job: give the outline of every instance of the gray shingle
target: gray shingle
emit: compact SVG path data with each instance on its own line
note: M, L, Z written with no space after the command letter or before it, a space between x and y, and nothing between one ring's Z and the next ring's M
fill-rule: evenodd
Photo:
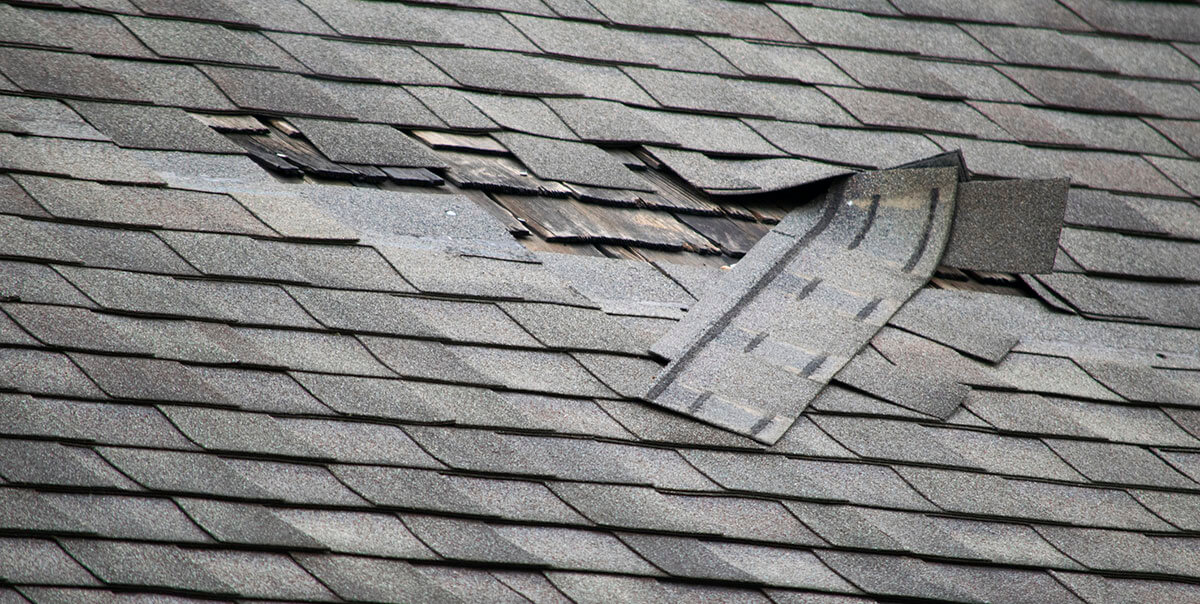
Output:
M757 116L772 115L771 110L758 99L727 83L725 79L716 76L631 67L623 70L645 89L664 107L712 113Z
M251 349L259 350L263 361L268 364L295 370L367 376L385 376L390 377L394 374L373 357L360 343L350 336L313 332L251 328L241 328L236 330L238 336L245 339Z
M319 245L313 244L281 243L274 246L275 250L298 272L310 283L318 286L357 289L367 288L395 292L411 292L415 291L375 249L363 246Z
M966 104L954 101L944 101L928 100L913 96L838 87L821 87L822 91L829 95L863 123L873 126L929 132L948 132L988 138L1003 138L1003 131Z
M925 158L938 152L937 146L919 134L858 129L824 128L814 125L778 122L748 121L755 129L773 143L791 154L847 164L871 167L883 167L894 165L898 160L905 161Z
M505 303L500 306L523 327L549 347L606 352L624 352L634 354L645 354L646 348L638 344L633 335L614 317L598 310L558 305Z
M135 101L147 100L141 91L141 86L133 86L128 79L110 70L104 62L87 55L16 48L5 48L0 53L0 72L23 89L32 92L46 93L50 95Z
M134 479L151 489L156 490L249 498L263 498L267 493L244 479L220 458L211 455L166 451L106 447L98 449L100 453L113 464Z
M515 133L502 133L496 136L523 163L533 172L541 178L594 186L649 191L652 185L636 175L614 158L600 149L589 144L543 138Z
M1162 528L1163 522L1151 514L1124 491L1072 486L1003 478L998 476L913 468L899 468L898 471L927 497L948 511L981 515L1036 519L1095 526L1149 529ZM1099 505L1110 511L1103 517L1098 517L1090 510Z
M229 594L235 593L233 589L200 567L192 563L179 548L171 545L146 544L129 542L70 539L62 541L64 547L76 558L107 583L119 585L157 587Z
M280 456L319 457L321 453L307 446L301 441L291 436L286 428L282 426L272 417L266 414L237 412L207 408L160 405L160 409L187 435L205 449L219 451L249 452Z
M780 156L785 154L741 121L729 118L679 112L639 110L639 114L665 132L670 133L681 146L686 149L720 155L770 157Z
M1185 601L1189 598L1195 598L1200 592L1195 585L1155 580L1110 578L1090 573L1072 573L1056 571L1049 571L1052 575L1089 602L1113 601L1126 601L1133 602L1157 598L1166 598L1171 601Z
M620 533L620 538L640 555L671 575L681 577L742 581L753 581L754 577L723 561L706 547L706 543L696 538L630 533Z
M904 14L968 21L979 21L987 23L1009 23L1017 25L1040 26L1063 30L1077 30L1086 31L1091 29L1083 20L1061 5L1045 3L1034 0L1001 0L984 5L976 6L970 2L962 0L894 0L893 2Z
M193 444L168 422L166 418L154 408L125 404L92 403L27 397L19 395L8 395L0 399L0 403L11 422L4 430L7 434L87 440L108 444L186 449L196 448Z
M447 124L412 94L401 87L366 83L355 83L330 80L319 82L323 89L358 119L365 122L375 122L399 126L441 128Z
M597 99L573 98L549 98L543 100L558 117L562 119L579 138L585 141L601 143L643 143L676 144L673 136L661 130L654 124L645 118L644 114L638 113L621 103Z
M346 506L361 507L366 501L338 481L326 468L318 465L286 463L227 458L225 462L240 478L252 484L254 488L259 489L269 498L307 506Z
M166 57L199 61L250 65L264 67L278 66L257 53L252 48L241 41L238 36L220 25L179 20L155 19L122 16L118 19L150 48L160 55Z
M403 431L394 426L356 422L347 422L312 419L276 419L277 423L293 438L308 445L310 449L320 452L321 456L345 462L382 464L437 468L444 467L418 447Z
M399 560L329 555L297 554L296 561L341 597L351 600L363 600L395 604L401 604L417 599L430 602L457 602L455 598L439 588L408 564Z
M727 452L691 450L685 452L685 457L711 478L727 488L742 491L835 500L920 510L932 509L930 504L892 470L883 466L853 463L791 459L776 455L743 455Z
M185 498L177 498L176 501L191 518L219 541L226 543L235 543L262 546L274 546L303 549L322 548L322 544L297 530L280 519L267 508L261 505L232 503L213 500Z
M774 79L785 79L817 84L852 85L852 80L819 52L811 48L778 44L760 43L733 38L708 37L703 40L746 74Z
M613 393L594 378L568 354L550 352L507 350L491 348L455 346L448 351L474 372L484 377L478 382L499 384L513 389L544 392L573 396L596 397L610 397ZM450 379L462 379L462 375L457 372L449 372Z
M53 214L60 217L99 222L107 222L197 230L201 229L259 235L271 235L271 231L228 196L173 189L117 186L56 178L22 175L17 177L22 186Z
M59 137L86 140L106 141L110 138L94 128L65 104L57 100L15 96L0 96L0 115L7 120L6 129L15 134L26 134L50 137Z
M503 562L522 565L544 565L545 561L504 539L485 523L479 521L410 514L404 514L400 517L414 534L441 556L451 559L479 562Z
M447 165L422 145L394 128L378 124L292 118L292 122L327 156L333 161L388 166L443 168Z
M875 17L853 12L794 5L777 7L780 15L792 25L804 38L814 43L913 53L943 57L985 61L992 60L993 55L952 24L910 21Z
M942 261L944 265L988 271L1028 273L1051 272L1067 198L1067 180L1048 181L1004 181L996 183L964 183L958 192L953 230Z
M77 364L113 398L144 400L163 400L217 404L224 403L220 396L206 387L201 378L192 372L189 367L174 361L73 353L70 358Z
M107 69L128 81L136 81L140 90L157 105L181 107L191 109L215 111L229 111L237 108L215 84L196 68L185 64L118 60L100 60L100 67Z
M436 555L417 539L396 516L389 514L361 513L355 512L295 509L273 509L273 515L313 538L334 552L343 553L414 559L428 558L433 559Z
M313 601L335 601L335 596L326 588L286 555L273 553L202 550L186 550L185 554L189 561L231 587L238 594L251 598L290 599Z
M163 182L159 176L129 152L110 143L64 139L19 138L8 134L0 134L0 167L10 170L59 174L77 178L122 183L158 185Z
M276 113L304 115L337 118L352 117L315 83L296 74L251 69L211 66L202 66L201 70L235 103L243 109Z
M66 355L38 350L0 348L0 383L3 387L31 393L70 396L89 398L105 398L104 394Z
M7 530L41 532L82 533L93 529L56 509L51 502L58 498L53 495L45 498L36 491L13 488L0 488L0 501L3 505L0 509L0 526Z
M77 101L72 106L94 125L113 138L116 143L123 147L217 153L243 153L242 148L196 121L180 109Z
M301 387L297 382L285 374L246 369L196 366L191 368L211 390L215 391L226 401L246 410L285 413L310 414L324 414L330 411Z
M1148 450L1130 445L1081 441L1046 439L1047 444L1066 460L1094 481L1121 484L1139 484L1170 488L1195 488L1195 483L1172 469Z
M442 85L450 84L452 80L409 47L402 46L371 44L359 44L306 35L285 34L272 32L267 34L269 38L295 57L315 73L338 78L372 79L390 83Z
M531 95L573 95L578 93L571 83L562 81L547 73L523 55L519 54L479 49L463 49L422 47L419 52L448 74L464 87L481 90Z
M967 24L962 26L965 31L1001 58L1012 64L1025 64L1091 71L1112 71L1112 66L1094 55L1086 48L1075 42L1077 38L1046 29Z
M211 543L212 539L194 523L170 499L128 496L73 494L43 494L43 499L54 508L79 522L89 530L110 538L191 543Z
M0 576L11 583L27 583L57 585L96 585L100 583L92 575L53 541L38 539L27 539L6 537L0 539Z
M641 604L665 604L672 601L668 593L659 582L648 578L590 573L546 572L546 577L572 601L578 604L600 604L613 601L634 602Z
M941 97L961 97L963 93L925 68L933 61L913 60L900 55L839 49L824 49L824 54L863 86L907 93Z
M454 256L449 254L382 246L379 250L404 277L421 291L427 293L565 303L585 306L589 305L587 300L571 289L560 276L556 276L553 264L547 264L550 271L523 263L471 256Z
M492 575L489 570L427 565L415 567L415 569L443 589L464 601L468 601L525 604L528 600ZM534 573L525 573L530 576L541 576Z
M1064 4L1098 29L1105 32L1135 34L1160 39L1200 42L1200 35L1192 27L1200 21L1200 11L1193 7L1175 7L1151 5L1116 6L1094 0L1065 0Z
M540 136L570 140L578 139L575 134L547 105L537 98L483 94L465 93L466 98L478 109L505 129Z

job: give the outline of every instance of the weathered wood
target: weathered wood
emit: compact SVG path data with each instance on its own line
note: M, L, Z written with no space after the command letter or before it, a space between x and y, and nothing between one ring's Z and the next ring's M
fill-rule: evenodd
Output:
M440 150L461 150L488 154L507 155L508 151L503 145L488 135L473 135L423 130L414 130L410 132L433 148Z
M425 168L413 168L381 167L380 169L391 182L402 185L425 186L440 186L444 184L444 179L436 174Z
M554 197L564 197L571 194L571 190L562 183L540 179L533 175L511 158L454 151L442 151L439 155L451 165L446 171L446 178L452 183L464 189L479 189L491 192L523 195L544 195Z
M720 247L723 252L735 257L740 257L750 250L757 241L770 230L769 226L759 223L732 219L724 217L715 217L679 214L678 219L683 223L689 226Z
M299 129L292 125L284 119L280 118L268 118L268 123L288 137L301 137L303 134Z
M229 134L228 136L252 152L257 151L268 156L272 156L298 166L306 173L314 176L339 180L356 180L364 176L361 172L330 161L306 141L287 137L273 129L267 134Z
M541 197L496 194L494 198L544 239L556 242L581 242L597 244L624 245L673 250L686 250L701 253L716 253L717 249L703 237L679 221L669 213L589 204L570 199L549 199Z
M253 116L245 115L220 115L197 113L189 113L192 117L209 127L219 132L226 133L259 134L265 134L269 133L269 128Z

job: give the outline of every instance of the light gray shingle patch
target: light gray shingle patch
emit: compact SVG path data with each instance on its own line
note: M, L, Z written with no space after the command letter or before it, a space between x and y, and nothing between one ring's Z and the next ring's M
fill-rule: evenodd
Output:
M63 445L55 442L8 439L0 439L0 452L4 453L0 465L0 472L10 483L46 486L104 489L139 490L138 486L112 467L90 449Z
M792 459L780 455L735 453L730 451L685 450L683 454L685 458L708 476L727 489L752 493L802 497L913 510L935 510L934 506L922 497L893 470L884 466L856 463Z
M514 389L572 396L595 397L611 397L614 393L594 378L577 362L565 353L456 346L448 351L474 371L464 372L468 376L476 372L484 377L476 383L493 383Z
M984 5L976 6L968 1L960 0L893 0L894 4L905 14L966 21L977 21L987 23L1004 23L1067 30L1087 31L1092 28L1077 16L1061 5L1045 3L1035 0L1000 0Z
M173 545L143 544L128 542L72 539L63 541L64 547L90 570L109 584L148 587L158 587L230 594L236 593L235 590L187 559L183 552Z
M24 262L0 261L0 296L18 301L91 307L96 306L77 289L48 266Z
M179 107L204 111L229 111L237 108L224 93L207 77L196 68L185 64L107 59L101 59L100 66L129 81L136 81L142 93L157 105ZM126 94L120 100L139 100Z
M1200 125L1192 121L1184 120L1147 119L1145 121L1193 157L1200 157Z
M347 118L351 115L313 81L295 74L251 69L211 66L201 66L201 70L231 99L243 109L283 114L305 115L335 118Z
M404 432L394 426L371 423L315 419L277 419L278 423L293 438L304 443L313 450L319 451L325 456L342 461L358 463L372 463L436 468L444 467L421 450Z
M244 339L244 345L256 355L257 362L289 369L366 376L393 376L392 372L373 358L363 346L349 336L304 331L251 328L237 328L236 337Z
M767 82L752 80L728 80L728 86L741 94L758 100L766 110L766 115L781 120L839 126L859 126L859 121L815 87L785 82Z
M754 116L772 115L770 108L762 104L759 99L728 83L721 77L704 74L697 74L646 68L629 67L622 69L654 97L663 107L709 113Z
M1036 99L990 65L983 65L931 60L920 61L923 71L934 76L948 84L968 99L1003 102L1037 104Z
M71 138L85 140L108 141L109 137L92 127L65 104L57 100L15 96L0 95L0 123L5 131L15 134L28 134L49 137Z
M1087 71L1112 71L1113 67L1076 42L1077 37L1066 35L1053 30L1045 29L988 25L964 24L962 29L1008 63L1015 64L1035 65Z
M412 427L407 432L432 454L456 469L494 471L539 476L552 476L566 480L599 481L656 486L660 488L700 491L712 491L718 488L673 450L645 447L583 439L516 435L477 430Z
M1200 35L1195 27L1200 21L1200 9L1194 6L1176 7L1165 5L1135 5L1127 7L1122 5L1115 6L1098 0L1065 0L1063 4L1101 31L1114 33L1133 34L1159 39L1200 42Z
M63 514L79 522L90 531L121 539L202 543L211 543L212 539L197 526L169 499L131 496L74 494L43 494L41 499L52 507L49 511Z
M4 48L0 53L0 71L23 90L59 96L137 101L147 101L146 95L119 74L109 70L104 62L87 55L16 48Z
M674 136L661 130L642 113L635 112L622 103L595 99L549 98L543 100L558 117L562 119L578 137L585 141L601 143L643 143L676 144Z
M823 91L844 106L857 118L865 124L889 128L916 130L926 132L947 132L987 138L1003 138L1004 132L968 105L955 101L928 100L913 96L837 87L821 87Z
M737 581L752 581L754 578L722 560L709 550L705 542L695 538L631 533L618 533L619 537L636 552L672 576Z
M398 602L417 599L430 602L451 604L459 600L438 587L407 563L399 560L337 555L298 554L295 558L300 565L341 597L352 600L361 600L385 602Z
M963 183L958 192L955 217L943 262L947 266L999 272L1032 273L1051 272L1066 205L1068 181L1062 180L1040 181L1038 180Z
M72 353L71 358L77 364L113 398L144 400L161 400L218 404L225 404L220 395L204 386L202 379L187 366L174 361Z
M1107 78L1098 74L1058 70L1002 66L998 69L1048 105L1067 108L1075 108L1108 113L1126 113L1155 114L1142 101L1122 89L1117 80Z
M110 136L122 147L215 153L244 153L242 148L196 121L180 109L160 107L149 107L119 104L76 101L71 105L93 124Z
M473 384L493 386L502 383L495 378L484 374L460 360L451 348L442 343L398 338L371 336L360 336L359 339L374 356L382 360L384 364L400 376L414 378L450 381L459 381Z
M842 383L913 410L944 419L961 405L970 391L969 387L956 381L952 376L928 370L935 358L904 359L903 365L879 354L872 348L866 348L854 356L836 375L836 379Z
M1193 405L1200 397L1200 384L1182 377L1188 373L1160 369L1140 364L1132 360L1125 362L1118 360L1077 358L1076 362L1086 371L1106 386L1129 400L1142 402L1184 405Z
M1089 272L1135 276L1183 279L1193 281L1200 280L1200 244L1188 242L1151 239L1109 232L1067 228L1063 230L1061 242L1065 250Z
M275 250L284 257L286 262L305 278L311 284L316 286L355 289L368 289L395 292L411 292L415 291L374 248L363 246L324 245L292 243L274 245Z
M329 413L329 409L323 405L286 374L236 368L194 366L190 369L201 378L209 388L218 393L224 400L245 410L286 413L319 414Z
M1066 146L1080 146L1089 148L1150 153L1173 156L1183 156L1182 152L1160 134L1137 118L1114 116L1104 116L1040 109L1001 103L971 103L971 105L998 124L1016 139L1021 141Z
M534 173L541 178L594 186L645 191L651 190L651 185L643 179L637 176L616 159L602 150L590 144L556 140L509 132L505 132L495 136Z
M271 244L246 236L178 231L160 231L158 235L177 252L204 273L212 275L247 277L295 282L304 282L303 277L291 270Z
M475 520L457 519L404 513L401 517L410 530L443 557L450 559L495 563L501 561L523 565L546 565L546 561L524 550L500 536L485 523Z
M924 67L935 63L930 61L915 60L899 55L842 49L824 49L824 54L858 82L867 87L932 96L949 97L961 96L961 92L929 71Z
M1075 44L1082 47L1122 75L1141 77L1196 81L1200 76L1200 67L1188 59L1187 55L1168 44L1138 40L1080 35L1069 35L1069 39Z
M663 111L639 110L642 116L661 130L670 133L684 149L699 151L721 155L769 157L786 155L762 137L740 120L722 117Z
M360 44L313 36L276 33L272 32L266 35L316 73L337 78L372 79L395 84L416 84L445 85L453 82L435 66L407 46L376 44Z
M702 298L676 328L655 345L654 352L672 360L647 396L657 404L772 444L777 441L809 402L931 274L947 238L957 178L954 168L859 175L837 186L823 200L823 218L813 227L792 232L782 223L766 246L761 241L723 280L724 296ZM961 398L940 398L939 415L948 414ZM965 388L948 383L936 390L965 395ZM904 389L914 394L926 388Z
M134 184L160 185L164 182L159 176L129 152L110 143L91 141L27 137L18 137L8 134L0 134L0 168L16 171L59 174L81 179Z
M579 94L572 83L563 81L544 71L527 55L478 49L467 49L422 47L419 52L448 74L461 85L468 88L489 91L529 95L560 95L573 96Z
M405 278L423 292L467 296L564 303L582 306L594 306L572 289L563 278L551 271L525 263L471 256L457 256L444 253L382 246L378 249Z
M187 559L234 589L236 593L255 598L278 599L290 599L314 601L334 601L335 597L328 589L306 572L286 554L223 550L184 550Z
M786 158L777 158L754 160L726 160L712 159L700 153L657 147L648 149L654 156L694 186L712 195L772 192L811 184L839 176L850 174L850 170L802 159Z
M166 405L160 405L159 409L191 439L207 450L263 454L277 456L322 457L322 453L309 447L302 441L292 436L286 428L269 415L257 413L247 413L207 408Z
M544 575L572 601L581 604L600 604L611 599L649 604L666 604L673 601L665 588L658 582L650 578L590 573L547 571Z
M378 84L335 81L328 80L320 82L321 87L358 119L367 122L374 122L398 126L413 127L440 128L447 125L416 98L402 87Z
M26 583L56 585L98 585L99 581L52 540L6 537L0 539L0 576L13 583Z
M1200 161L1188 159L1178 159L1146 156L1147 160L1161 171L1177 185L1182 189L1194 196L1200 196Z
M0 348L0 385L20 392L90 398L106 398L103 392L63 354L31 349Z
M286 509L272 509L271 514L335 552L340 553L410 559L435 558L434 554L412 534L396 516L388 514L324 510Z
M797 5L781 5L774 9L805 38L814 43L921 54L931 56L981 61L994 60L993 55L954 25L943 23L910 21L876 17L853 12Z
M773 79L792 80L813 84L853 85L853 80L815 49L781 44L762 43L734 38L706 37L704 41L714 48L746 74Z
M304 549L322 548L320 543L284 522L264 506L193 498L175 498L176 503L196 522L219 541L225 543L253 544Z
M418 142L392 127L378 124L292 118L292 123L297 126L314 145L333 161L388 166L444 168L447 164Z
M1200 290L1199 286L1111 279L1072 274L1057 273L1050 275L1044 275L1037 277L1059 295L1063 296L1073 305L1085 313L1103 316L1145 318L1159 324L1192 327L1200 326L1200 307L1195 296Z
M1133 198L1115 195L1108 192L1077 188L1072 188L1068 193L1065 222L1074 225L1120 231L1151 234L1166 234L1171 225L1164 224L1160 225L1136 209L1139 204ZM1166 208L1186 211L1191 210L1191 205L1169 203ZM1196 208L1195 214L1200 218L1200 208Z
M824 128L815 125L751 120L749 124L774 144L793 155L873 168L881 168L928 157L938 152L939 147L920 134L843 128Z
M537 98L469 93L466 94L467 99L487 116L505 129L539 136L571 140L577 139L576 135L547 105Z
M1072 440L1046 439L1046 443L1068 462L1094 482L1182 489L1195 489L1195 483L1171 468L1161 459L1148 450L1137 446Z
M940 507L948 511L979 515L998 516L1037 520L1045 520L1078 525L1161 531L1166 525L1162 520L1154 516L1123 490L1107 489L1019 480L990 475L924 468L905 467L896 469L914 487ZM1110 511L1103 517L1098 517L1089 511L1098 505Z
M270 235L271 231L227 196L221 195L156 187L134 187L31 175L16 175L16 180L51 213L59 217L79 220L196 230L201 229L245 234Z
M197 448L155 408L135 405L44 399L20 395L7 395L0 400L11 419L11 426L4 431L12 435L67 438L111 444L127 444L136 447L159 447L177 449L192 449Z
M562 254L544 253L539 256L547 270L589 298L603 309L611 307L609 311L619 308L645 306L648 311L658 307L678 309L688 307L694 300L691 295L649 264L627 260ZM626 312L617 312L614 314L635 314Z
M522 604L529 600L501 581L490 570L444 566L427 565L416 567L418 571L447 591L464 601L473 601ZM545 582L541 574L534 572L515 573L532 579L539 578Z
M579 350L591 350L599 352L622 352L632 354L645 354L645 348L638 345L633 335L614 317L599 310L557 305L502 303L501 308L540 341L550 347Z
M112 55L126 57L148 59L155 57L154 53L144 45L115 18L109 15L76 11L51 11L35 10L27 13L39 26L49 31L58 42L77 51L97 55Z
M252 48L240 40L238 36L220 25L179 20L155 19L122 16L118 19L150 48L163 57L211 62L237 64L264 67L277 67L278 65L257 54Z

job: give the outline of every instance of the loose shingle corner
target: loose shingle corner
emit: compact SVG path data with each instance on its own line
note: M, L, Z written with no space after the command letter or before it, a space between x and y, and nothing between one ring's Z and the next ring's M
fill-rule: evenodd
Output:
M1039 180L974 181L963 184L959 192L952 232L942 263L948 266L985 271L1017 273L1047 273L1052 271L1067 202L1068 181L1064 179Z
M681 323L654 346L655 352L672 360L645 396L651 402L770 444L775 443L822 388L933 273L949 235L958 181L957 168L931 168L877 172L854 176L832 186L818 202L819 218L797 229L790 215L774 230L775 237L752 250L721 283L729 289L701 298ZM808 207L793 211L813 218Z

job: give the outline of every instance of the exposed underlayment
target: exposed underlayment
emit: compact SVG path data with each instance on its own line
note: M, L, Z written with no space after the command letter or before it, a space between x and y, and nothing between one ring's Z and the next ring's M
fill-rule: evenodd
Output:
M0 0L0 603L646 603L850 604L912 602L1093 604L1200 601L1200 172L1200 5L1118 0L807 0L803 3L720 0ZM645 400L654 387L663 400L697 386L714 386L693 414ZM755 430L721 400L780 421Z

